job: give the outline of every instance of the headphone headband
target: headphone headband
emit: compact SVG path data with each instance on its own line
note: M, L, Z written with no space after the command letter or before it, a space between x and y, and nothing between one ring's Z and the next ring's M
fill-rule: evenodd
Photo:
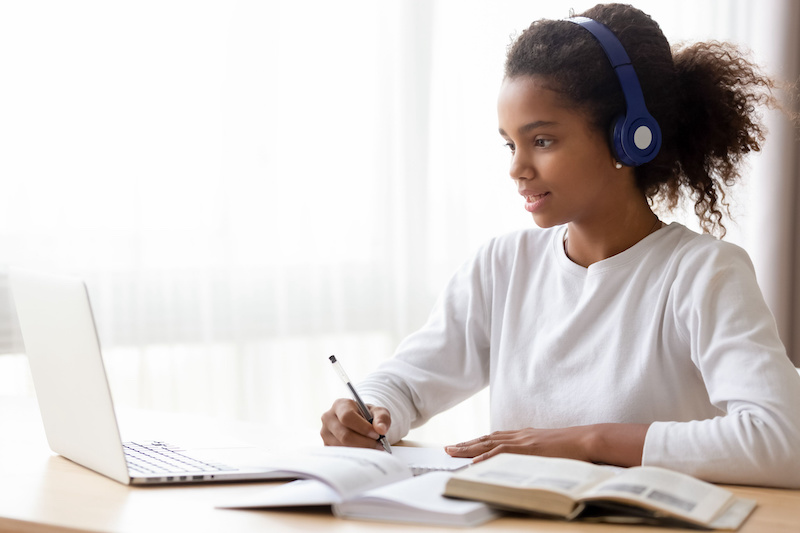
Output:
M637 166L651 161L658 153L661 143L661 132L657 122L648 112L641 87L631 61L623 46L611 30L601 23L586 17L573 17L566 20L582 27L591 33L600 44L618 78L625 101L626 107L625 115L614 120L612 131L612 147L618 160L629 166Z

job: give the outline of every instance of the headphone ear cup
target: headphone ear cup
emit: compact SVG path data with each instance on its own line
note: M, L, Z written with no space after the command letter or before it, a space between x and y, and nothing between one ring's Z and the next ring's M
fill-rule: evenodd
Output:
M661 143L661 134L659 125L651 115L647 114L631 118L627 115L619 115L613 123L611 136L612 154L621 162L627 166L638 166L648 162L655 158L660 149Z
M625 149L625 145L623 133L623 127L626 118L625 115L618 115L612 122L610 128L609 137L612 155L620 162L627 166L636 166L628 155Z

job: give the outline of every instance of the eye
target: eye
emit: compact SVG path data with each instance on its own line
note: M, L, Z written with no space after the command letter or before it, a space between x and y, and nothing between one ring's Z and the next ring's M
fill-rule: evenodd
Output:
M534 142L534 143L537 147L544 148L549 148L552 144L554 141L553 139L541 138L537 138Z
M515 146L512 142L508 142L503 146L505 146L510 150L511 154L514 154L515 152Z

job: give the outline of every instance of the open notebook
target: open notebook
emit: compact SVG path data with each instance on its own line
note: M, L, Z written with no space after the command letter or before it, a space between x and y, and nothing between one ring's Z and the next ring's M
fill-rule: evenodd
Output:
M447 526L476 526L496 517L500 514L484 503L449 499L443 496L445 484L453 472L468 468L471 460L449 458L441 449L421 448L405 448L394 445L392 454L370 449L328 447L286 457L275 466L290 475L307 478L282 485L267 487L257 495L218 506L223 508L244 509L270 509L277 510L313 507L329 507L337 517L383 521L433 524Z

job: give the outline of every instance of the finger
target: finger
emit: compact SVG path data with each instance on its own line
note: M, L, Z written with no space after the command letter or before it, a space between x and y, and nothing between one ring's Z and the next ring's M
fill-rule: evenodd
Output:
M330 446L337 446L342 444L333 429L341 426L341 424L336 416L335 412L332 407L331 409L325 412L321 417L322 426L320 431L320 435L325 445Z
M387 409L370 405L369 407L373 417L373 426L380 436L383 436L387 434L391 425L391 415Z
M345 399L340 399L334 402L333 410L337 419L341 424L345 428L360 435L370 438L374 441L380 436L372 425L362 415L357 405L353 400Z
M485 435L476 439L459 444L445 447L445 451L450 455L454 457L475 457L492 449L498 444L494 439L493 435Z
M477 456L473 458L473 463L476 463L484 461L497 454L496 448L485 453Z
M322 426L320 433L324 443L331 446L343 446L373 448L379 446L376 442L378 435L374 429L360 414L355 403L350 400L340 399L335 402L330 409L321 416Z
M445 452L452 457L456 457L471 458L476 456L476 454L470 451L470 447L454 445L456 446L445 446Z
M348 411L341 414L340 420L342 427L349 431L374 441L378 439L380 435L376 430L359 412Z
M509 444L499 444L486 452L481 454L474 457L473 463L481 462L494 456L504 453L518 453L522 454L526 453L524 447L508 445Z
M340 431L336 429L332 431L326 429L320 432L324 443L330 446L340 446L383 449L381 445L375 442L377 441L346 429Z
M487 441L498 442L506 440L508 436L513 436L513 431L496 431L488 435L484 435L467 441L452 445L453 446L460 447L485 446Z
M479 442L481 438L476 438L468 441L461 442L450 446L454 447L468 447L473 445Z
M382 445L377 443L377 438L373 438L353 431L340 423L337 423L324 427L321 433L323 441L326 445L356 447L369 448L378 448L382 449Z
M324 445L329 446L338 446L342 444L338 440L328 428L323 426L320 432L320 435L323 441Z

